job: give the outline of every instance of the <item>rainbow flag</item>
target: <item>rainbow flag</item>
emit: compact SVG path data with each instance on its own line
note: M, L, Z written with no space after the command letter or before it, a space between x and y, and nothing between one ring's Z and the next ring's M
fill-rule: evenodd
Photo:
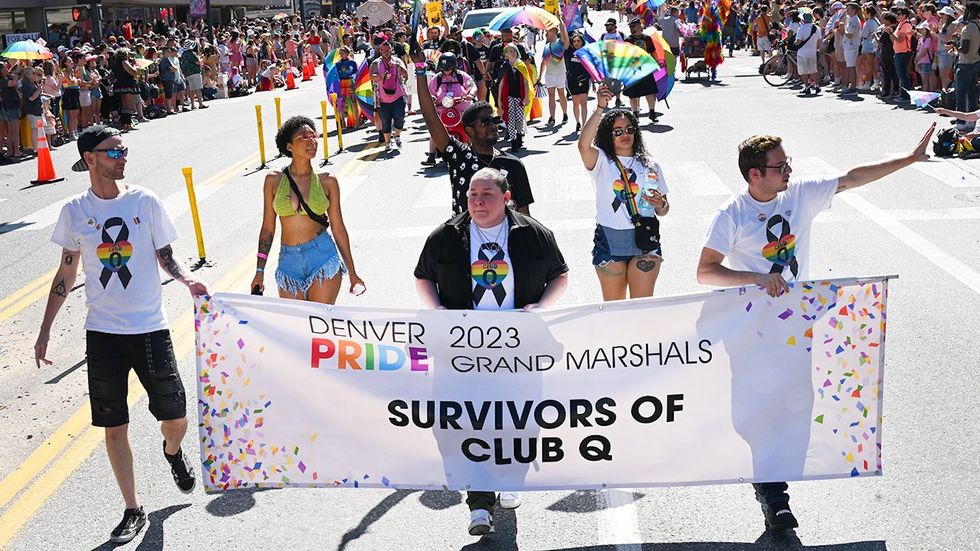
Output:
M411 35L417 42L419 35L419 29L422 17L425 10L422 0L413 0L411 19L410 21L411 27Z

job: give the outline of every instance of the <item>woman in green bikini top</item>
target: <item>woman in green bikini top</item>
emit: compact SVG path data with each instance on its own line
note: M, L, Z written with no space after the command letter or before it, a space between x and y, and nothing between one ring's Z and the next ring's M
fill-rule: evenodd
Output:
M283 124L276 136L276 145L281 154L291 158L291 163L282 172L274 171L266 176L263 191L264 202L263 219L259 237L256 274L252 283L253 293L263 293L265 269L276 231L277 219L282 228L280 252L275 277L280 297L334 304L339 294L344 273L348 274L351 294L360 295L365 291L364 282L357 275L351 253L349 240L340 208L340 193L337 179L326 173L316 174L311 161L317 156L318 140L313 121L305 117L292 117Z

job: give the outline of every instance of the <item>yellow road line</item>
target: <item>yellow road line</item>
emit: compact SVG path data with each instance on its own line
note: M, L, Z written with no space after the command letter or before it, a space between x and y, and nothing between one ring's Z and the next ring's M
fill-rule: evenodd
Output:
M47 294L49 288L57 271L57 268L46 273L0 301L0 323L16 315ZM258 153L253 153L197 185L206 186L223 185L240 170L258 159ZM4 495L4 490L0 490L0 496ZM4 501L0 497L0 507Z
M10 475L0 483L0 508L13 497L40 472L69 444L68 450L16 500L0 518L0 548L5 548L47 500L90 455L104 438L103 430L91 426L90 408L86 403ZM191 309L180 316L172 325L175 356L179 359L193 351L194 339ZM247 278L254 261L251 257L246 257L231 270L222 276L214 285L214 289L239 289L243 284L247 287L251 280ZM380 150L353 159L338 171L338 175L353 176L365 169L372 160L380 154ZM135 404L146 392L133 374L129 382L129 404ZM364 149L368 151L380 148L380 143ZM250 157L237 164L249 163Z

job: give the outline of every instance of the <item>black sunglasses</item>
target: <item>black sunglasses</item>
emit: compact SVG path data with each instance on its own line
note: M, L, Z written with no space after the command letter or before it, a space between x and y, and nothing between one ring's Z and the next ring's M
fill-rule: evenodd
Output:
M625 127L619 128L614 128L612 131L612 135L615 137L620 137L624 134L634 135L637 130L635 126L630 125Z
M768 168L777 169L779 174L786 174L791 168L792 157L787 157L787 159L777 165L763 165L758 168Z
M474 122L474 124L480 124L485 127L489 127L498 125L502 122L502 118L498 116L491 116L489 117L485 117Z

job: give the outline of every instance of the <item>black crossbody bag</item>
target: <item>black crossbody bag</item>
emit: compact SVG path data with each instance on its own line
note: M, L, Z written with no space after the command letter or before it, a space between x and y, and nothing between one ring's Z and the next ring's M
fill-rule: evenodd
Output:
M296 183L289 173L288 167L283 169L283 173L287 178L290 184L292 191L297 197L300 204L310 219L314 220L320 224L325 228L329 228L329 221L325 213L323 216L312 211L304 199Z
M635 244L644 254L657 249L660 241L659 224L659 219L655 217L644 217L639 215L636 203L636 195L630 189L628 173L623 165L615 155L612 159L620 172L627 198L624 203L631 220L634 225L634 232Z

